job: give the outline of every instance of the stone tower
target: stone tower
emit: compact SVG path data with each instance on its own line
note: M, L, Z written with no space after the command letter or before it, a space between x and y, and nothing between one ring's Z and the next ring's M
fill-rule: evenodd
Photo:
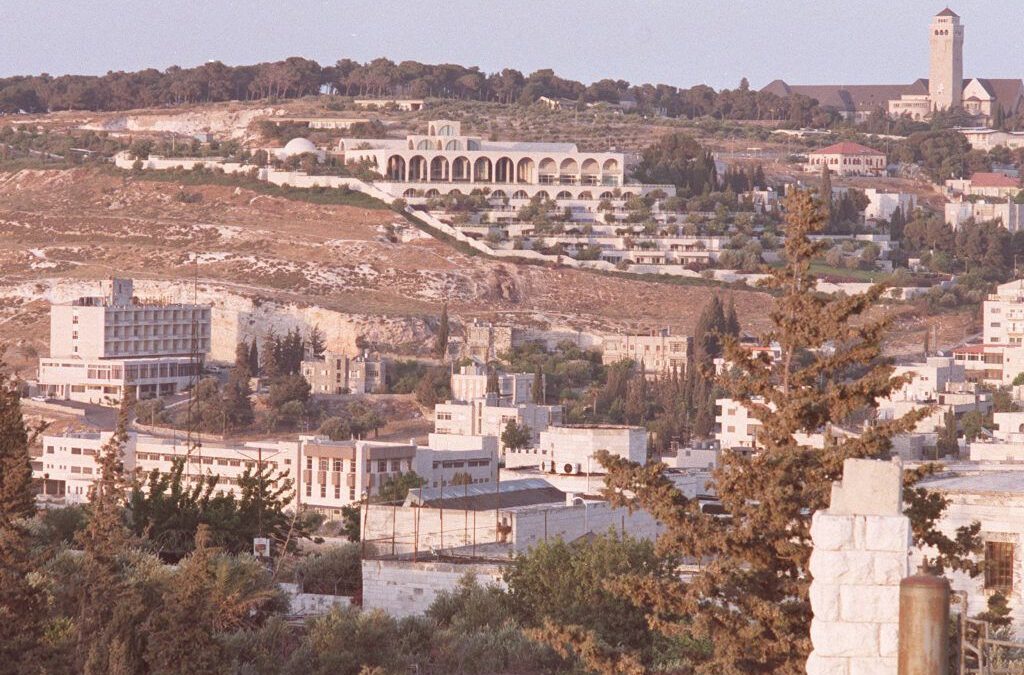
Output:
M943 110L961 106L962 102L963 74L963 46L964 28L960 23L960 16L947 8L933 17L930 27L930 53L929 96L933 110Z

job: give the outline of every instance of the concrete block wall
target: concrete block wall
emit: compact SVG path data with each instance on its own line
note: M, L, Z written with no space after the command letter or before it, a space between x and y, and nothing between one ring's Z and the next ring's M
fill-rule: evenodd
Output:
M423 614L430 606L441 592L454 590L466 575L472 576L482 585L496 585L505 587L502 577L503 566L497 564L485 563L461 564L441 562L419 562L371 559L362 562L363 592L363 607L367 610L379 609L396 618Z
M620 534L627 533L634 538L653 539L660 533L660 525L646 512L639 510L630 513L628 509L612 507L606 502L592 502L571 507L559 506L548 509L517 512L512 522L513 530L512 538L514 549L518 552L526 551L530 547L544 541L559 538L565 541L572 541L591 532L598 535L613 531Z
M409 554L415 551L428 552L432 549L470 548L498 541L496 516L493 510L477 511L380 505L370 505L365 516L366 538L381 555Z
M896 507L884 513L859 514L855 511L885 511L878 508L893 492L877 484L852 485L844 479L844 484L833 489L832 509L814 513L811 528L813 548L808 567L812 578L809 594L813 617L810 631L813 649L807 662L807 675L896 675L897 663L900 581L910 574L909 552L912 539L910 521ZM877 462L875 466L890 475L874 475L878 480L900 480L900 463ZM871 478L870 473L862 473L860 478ZM894 489L900 495L898 483Z

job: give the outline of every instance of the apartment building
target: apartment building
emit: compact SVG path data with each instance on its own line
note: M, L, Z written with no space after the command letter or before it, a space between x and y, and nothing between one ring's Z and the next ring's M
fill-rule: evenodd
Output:
M538 443L534 447L507 451L505 457L506 467L513 468L530 466L557 473L572 474L605 473L595 456L602 449L615 456L639 463L645 463L647 458L647 431L642 427L615 425L572 425L550 427L540 433Z
M681 375L686 371L687 357L691 348L692 338L688 336L672 336L669 329L665 328L652 335L618 335L604 336L602 360L606 366L625 360L632 360L638 369L643 365L643 373L647 378L669 374L674 370Z
M504 455L505 449L499 438L511 420L520 425L526 425L531 431L533 444L538 441L540 432L551 426L561 425L562 415L562 407L557 405L552 406L529 403L511 404L502 404L494 393L464 403L451 401L435 405L435 433L471 436L492 436L498 439L500 452Z
M277 475L294 480L299 456L300 443L289 441L264 441L233 444L218 442L204 442L191 449L185 440L129 433L121 458L125 471L144 478L155 470L162 474L170 473L174 462L185 458L184 476L193 481L217 475L216 491L238 495L239 479L247 469L254 469L260 465L271 468ZM67 433L62 435L46 435L42 437L43 455L33 462L33 477L39 481L44 499L56 499L71 503L88 502L89 489L100 473L98 458L104 445L111 441L112 431Z
M461 367L458 372L451 375L452 401L464 403L484 397L488 394L487 387L489 378L488 369L477 360L472 363ZM533 373L510 373L498 372L496 376L498 389L497 394L500 402L515 405L532 402L534 377Z
M211 310L209 306L141 301L133 296L133 284L131 279L112 279L104 284L104 295L82 297L65 304L51 306L50 357L40 359L38 378L41 393L48 397L114 406L127 391L140 398L168 395L186 388L201 370L203 360L210 349L211 331Z
M332 352L326 352L321 360L302 360L300 371L311 387L311 394L316 395L363 394L384 392L386 386L386 363L380 356L372 356L367 353L351 358L343 354Z

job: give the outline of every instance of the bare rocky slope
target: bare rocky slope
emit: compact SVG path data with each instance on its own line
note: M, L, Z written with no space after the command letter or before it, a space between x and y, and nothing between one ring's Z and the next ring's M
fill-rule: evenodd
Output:
M537 265L517 265L465 254L416 230L390 210L315 204L258 194L249 190L222 185L184 186L173 182L144 180L103 168L0 173L0 337L17 343L27 351L47 352L47 301L62 301L95 288L89 282L115 275L135 277L143 297L185 301L195 297L215 304L215 358L230 358L236 339L290 326L320 324L332 346L352 350L358 339L388 351L413 353L427 350L442 303L446 301L457 324L476 318L510 321L533 327L597 334L617 330L643 331L666 326L682 333L691 330L702 307L713 294L733 297L746 329L765 329L770 297L762 292L654 282Z

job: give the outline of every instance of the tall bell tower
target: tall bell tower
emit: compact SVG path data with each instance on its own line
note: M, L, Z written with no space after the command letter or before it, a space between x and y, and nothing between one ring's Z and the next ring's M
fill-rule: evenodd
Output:
M964 28L958 15L947 7L933 18L930 27L930 52L929 95L932 110L945 110L962 105L963 72L963 46Z

